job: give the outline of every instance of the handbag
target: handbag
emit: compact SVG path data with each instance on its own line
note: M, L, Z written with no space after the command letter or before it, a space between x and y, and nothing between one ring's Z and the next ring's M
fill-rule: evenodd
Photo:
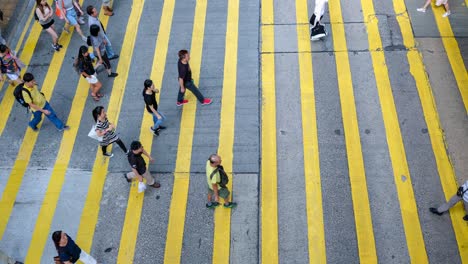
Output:
M103 138L102 135L100 138L96 132L96 125L93 125L89 133L88 132L88 137L89 137L96 140L100 142L104 139Z
M144 192L146 189L146 184L143 182L139 182L138 185L138 193Z

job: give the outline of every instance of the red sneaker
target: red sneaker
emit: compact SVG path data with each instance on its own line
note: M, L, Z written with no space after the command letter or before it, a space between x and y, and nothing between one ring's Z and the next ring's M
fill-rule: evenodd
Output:
M205 98L202 104L203 105L208 105L212 103L212 99L208 98Z
M178 106L182 106L183 104L187 104L188 102L188 100L184 100L181 102L177 102L176 105Z

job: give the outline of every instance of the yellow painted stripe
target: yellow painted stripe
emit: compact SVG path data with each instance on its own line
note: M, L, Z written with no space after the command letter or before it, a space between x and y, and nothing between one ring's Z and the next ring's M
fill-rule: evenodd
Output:
M117 263L132 263L134 258L136 244L144 197L144 192L139 194L136 181L133 181L129 196L125 218L121 236L119 251L117 259ZM175 0L165 0L162 12L153 60L151 76L155 86L161 91L162 87L162 81L164 73L169 40L175 3ZM153 134L147 129L153 125L152 116L143 109L144 113L139 137L142 144L149 153L152 148L153 138ZM156 94L157 101L159 101L160 93ZM149 166L149 161L145 158Z
M298 45L298 57L300 78L302 125L304 164L307 222L309 263L326 263L326 251L323 212L320 168L318 142L314 85L312 57L311 52L311 42L309 36L309 25L302 22L308 21L307 4L307 0L296 0L297 39Z
M404 0L394 0L393 2L395 13L400 14L397 18L402 34L404 44L408 51L407 56L410 68L410 71L414 78L421 102L422 108L429 133L430 138L439 175L444 193L447 200L451 198L456 191L457 187L456 176L448 155L446 149L443 132L429 80L426 72L421 54L415 47L415 42L412 29ZM468 263L468 230L465 223L462 219L465 213L462 203L458 203L450 212L452 223L456 237L462 263Z
M26 170L33 150L38 136L39 132L34 132L29 128L27 128L15 162L13 166L2 196L0 203L0 239L2 238L14 205L24 174ZM55 66L49 68L42 85L38 85L38 87L44 94L48 101L49 100L54 90L61 67L71 38L71 34L63 34L63 43L64 47L61 52L55 52L53 56L50 64ZM32 55L32 47L25 47L26 53L31 50L31 57ZM52 124L46 129L54 129ZM38 125L40 129L42 122ZM47 118L43 115L43 120ZM36 34L40 32L32 32ZM67 131L63 133L69 133Z
M70 130L63 136L57 157L58 157L54 166L46 193L40 210L36 222L26 259L27 262L35 263L40 261L45 244L49 236L50 226L53 220L57 203L60 195L63 184L65 180L65 176L73 149L78 130L78 126L72 126ZM89 84L82 78L80 78L71 108L74 111L71 111L67 120L68 124L79 124L81 120L89 89ZM101 18L105 15L101 14ZM108 18L106 22L107 25Z
M262 15L261 13L262 29L261 27L262 42L261 69L262 91L261 151L262 160L261 167L261 257L262 263L274 264L278 262L278 230L277 207L277 159L276 154L277 150L276 141L276 123L275 68L274 41L274 27L273 0L262 0L261 4Z
M54 166L46 193L40 209L26 258L26 263L40 263L42 254L45 245L49 238L50 226L53 220L57 203L58 202L62 187L65 180L65 176L73 149L79 126L71 125L70 130L64 133L59 150L57 155L57 159ZM80 78L78 86L70 109L74 109L70 113L67 120L67 124L79 124L81 121L82 115L89 90L89 85L84 78Z
M120 54L119 63L116 71L120 75L115 78L111 96L109 100L109 104L107 108L107 115L109 120L117 126L121 107L126 87L132 59L140 19L144 4L144 0L133 0L131 12L129 16ZM103 157L100 149L97 149L96 158L93 166L91 179L90 183L77 234L77 242L84 251L90 252L95 229L97 222L104 183L106 178L109 159Z
M354 96L352 79L345 34L344 24L341 11L341 5L339 0L331 0L329 3L331 25L333 34L334 50L341 50L345 52L335 52L335 56L337 69L337 75L339 88L343 122L347 153L352 196L360 261L360 263L377 263L377 256L368 194L364 164L360 139L359 129Z
M432 3L433 14L441 36L441 39L448 57L450 63L465 107L465 110L468 114L468 73L456 39L454 35L448 18L443 18L442 15L445 11L445 9L436 7L434 3Z
M26 65L21 72L23 74L27 71L28 65L29 65L35 48L41 33L42 27L37 23L33 23L27 39L23 49L19 56L20 58ZM2 135L11 112L13 105L15 101L14 96L12 96L15 87L9 85L7 88L0 104L0 113L2 113L0 116L0 136ZM22 42L22 39L27 31L29 27L26 25L19 40L16 47L16 51L18 51ZM28 20L29 21L27 25L29 25L33 15L34 9L33 9ZM0 87L2 87L4 83L0 83ZM52 2L51 0L47 2Z
M393 96L380 35L378 27L378 20L375 14L372 0L361 0L364 20L367 28L369 48L372 51L371 54L378 93L380 100L388 147L393 168L394 178L400 203L401 213L405 232L409 255L412 263L428 263L427 255L422 233L408 166L407 162L406 155Z
M186 207L188 194L190 171L192 148L197 101L195 97L189 92L185 95L191 97L190 103L184 105L180 123L180 129L177 155L174 178L173 190L168 223L164 261L166 263L179 263L181 255L185 221ZM197 0L196 2L194 22L190 54L191 59L190 64L193 78L195 83L198 83L201 63L205 26L207 0Z
M227 187L232 191L232 184L234 175L232 167L235 123L236 91L237 79L238 32L239 10L239 0L230 0L228 3L227 26L226 33L224 67L224 73L222 99L221 104L220 127L218 153L223 158L223 165L226 171L231 173L231 179ZM230 255L230 238L231 210L220 208L215 210L214 219L214 232L212 264L229 263ZM231 199L233 199L233 192L231 192Z

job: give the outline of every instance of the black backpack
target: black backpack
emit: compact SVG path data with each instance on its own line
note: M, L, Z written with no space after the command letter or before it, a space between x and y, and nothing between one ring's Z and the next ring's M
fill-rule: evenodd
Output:
M19 84L14 90L13 94L17 102L21 104L24 107L29 109L29 104L25 102L24 98L23 97L23 93L21 92L25 91L28 94L32 101L31 93L25 87L24 89L24 84Z
M227 184L229 183L229 179L222 165L218 165L216 169L212 172L210 176L210 180L211 180L215 173L218 172L219 172L220 176L220 182L218 182L221 188L226 188Z

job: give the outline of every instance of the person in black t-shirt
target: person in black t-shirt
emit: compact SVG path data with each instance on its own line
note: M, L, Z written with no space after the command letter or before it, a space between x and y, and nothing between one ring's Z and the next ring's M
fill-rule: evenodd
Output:
M156 93L159 93L159 91L154 85L153 81L149 79L147 79L144 83L144 88L143 93L144 101L146 106L146 110L152 115L154 124L150 129L153 133L155 136L159 136L159 132L163 129L167 128L161 125L164 121L165 117L162 113L158 111L158 105L156 99Z
M154 162L154 159L144 149L142 145L139 141L133 141L131 144L131 150L128 155L128 160L132 170L131 172L124 174L124 178L130 183L132 179L137 178L139 182L143 182L143 178L147 179L146 180L146 184L152 187L156 188L160 188L160 183L156 182L154 178L146 168L146 163L142 156L142 153L149 158L150 162Z
M90 85L91 95L94 101L98 102L103 95L99 92L102 86L102 84L97 77L95 69L92 63L92 60L88 51L88 46L80 46L78 56L74 64L77 70L87 81Z
M178 75L179 86L180 86L176 105L181 106L189 101L184 99L184 96L186 89L190 90L197 98L202 105L207 105L212 103L212 99L204 97L199 90L195 85L192 78L192 73L189 64L190 56L188 50L180 50L178 54L179 58L178 65L178 69L179 77Z
M79 260L85 264L97 264L97 261L91 256L82 250L65 232L59 230L52 233L52 239L58 253L58 258L62 263L66 264L75 263Z

